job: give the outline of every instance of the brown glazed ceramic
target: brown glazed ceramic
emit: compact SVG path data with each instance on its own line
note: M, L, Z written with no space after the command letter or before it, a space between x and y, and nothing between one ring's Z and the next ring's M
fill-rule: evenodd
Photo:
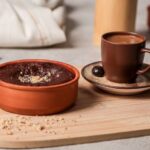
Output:
M6 65L10 64L14 64L22 62L44 62L53 63L61 66L64 67L73 73L74 73L75 77L70 81L60 84L56 85L42 86L22 86L4 82L0 80L0 107L5 110L8 111L15 113L27 115L46 115L50 114L57 113L64 110L74 104L77 97L78 89L78 84L79 74L78 70L74 67L70 65L60 62L48 60L32 59L28 60L21 60L5 63L0 65L0 67L6 66Z
M105 75L101 77L96 76L92 73L92 69L96 66L102 66L102 62L94 62L92 63L87 65L82 68L81 73L85 80L86 80L97 88L109 93L113 94L122 95L132 95L139 94L146 91L150 90L150 71L148 71L144 74L138 75L134 83L120 83L112 82L106 79ZM144 64L145 68L147 65L148 64ZM98 89L97 91L99 91Z
M145 51L146 52L150 53L150 49L146 49L145 46L145 37L144 37L141 35L135 33L129 32L108 32L110 33L105 33L102 37L101 43L102 57L102 64L104 68L105 72L106 78L111 81L121 83L125 83L134 82L135 78L136 78L137 74L141 74L144 73L150 69L150 66L147 67L142 70L139 70L143 63L144 55ZM117 37L119 38L115 38L115 36ZM126 38L121 38L124 37Z

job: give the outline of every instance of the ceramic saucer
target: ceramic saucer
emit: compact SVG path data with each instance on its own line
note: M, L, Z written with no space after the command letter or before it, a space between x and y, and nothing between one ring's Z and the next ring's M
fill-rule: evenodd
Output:
M89 64L84 67L83 66L82 72L82 76L89 82L95 86L105 91L113 94L124 95L132 95L142 93L142 92L150 90L150 71L142 75L139 75L136 79L135 83L118 83L112 82L108 80L107 80L105 76L103 77L96 77L96 76L92 74L92 69L93 67L98 65L102 66L101 62L96 62ZM144 65L146 65L145 63Z

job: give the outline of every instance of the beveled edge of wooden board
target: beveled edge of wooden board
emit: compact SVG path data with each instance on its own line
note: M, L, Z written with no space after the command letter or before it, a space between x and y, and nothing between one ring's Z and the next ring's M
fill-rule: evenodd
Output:
M44 148L60 146L71 145L80 144L89 143L93 143L95 142L115 140L119 139L130 138L143 136L150 135L150 129L143 129L141 130L137 130L128 132L124 132L109 134L99 135L87 136L71 138L61 139L51 140L46 140L40 141L42 140L32 141L7 141L0 141L0 148L6 148L10 149L14 148L16 149L25 148L29 149L30 148Z

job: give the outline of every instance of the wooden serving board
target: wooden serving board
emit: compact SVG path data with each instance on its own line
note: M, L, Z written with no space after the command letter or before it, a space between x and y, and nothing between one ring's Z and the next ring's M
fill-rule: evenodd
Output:
M150 91L136 96L117 96L105 93L101 91L95 91L90 84L81 78L79 86L79 94L78 99L75 106L73 106L70 110L60 114L49 116L38 117L38 116L33 117L31 116L22 116L5 112L5 111L0 110L0 148L30 148L41 147L56 146L81 143L108 140L146 135L150 135Z

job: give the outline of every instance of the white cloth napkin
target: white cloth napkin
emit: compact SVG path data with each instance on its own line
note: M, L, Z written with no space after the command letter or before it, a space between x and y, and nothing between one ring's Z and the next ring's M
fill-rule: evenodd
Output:
M65 21L65 8L62 0L0 0L0 47L35 47L48 46L64 42L66 39L65 33L63 29L64 29Z

